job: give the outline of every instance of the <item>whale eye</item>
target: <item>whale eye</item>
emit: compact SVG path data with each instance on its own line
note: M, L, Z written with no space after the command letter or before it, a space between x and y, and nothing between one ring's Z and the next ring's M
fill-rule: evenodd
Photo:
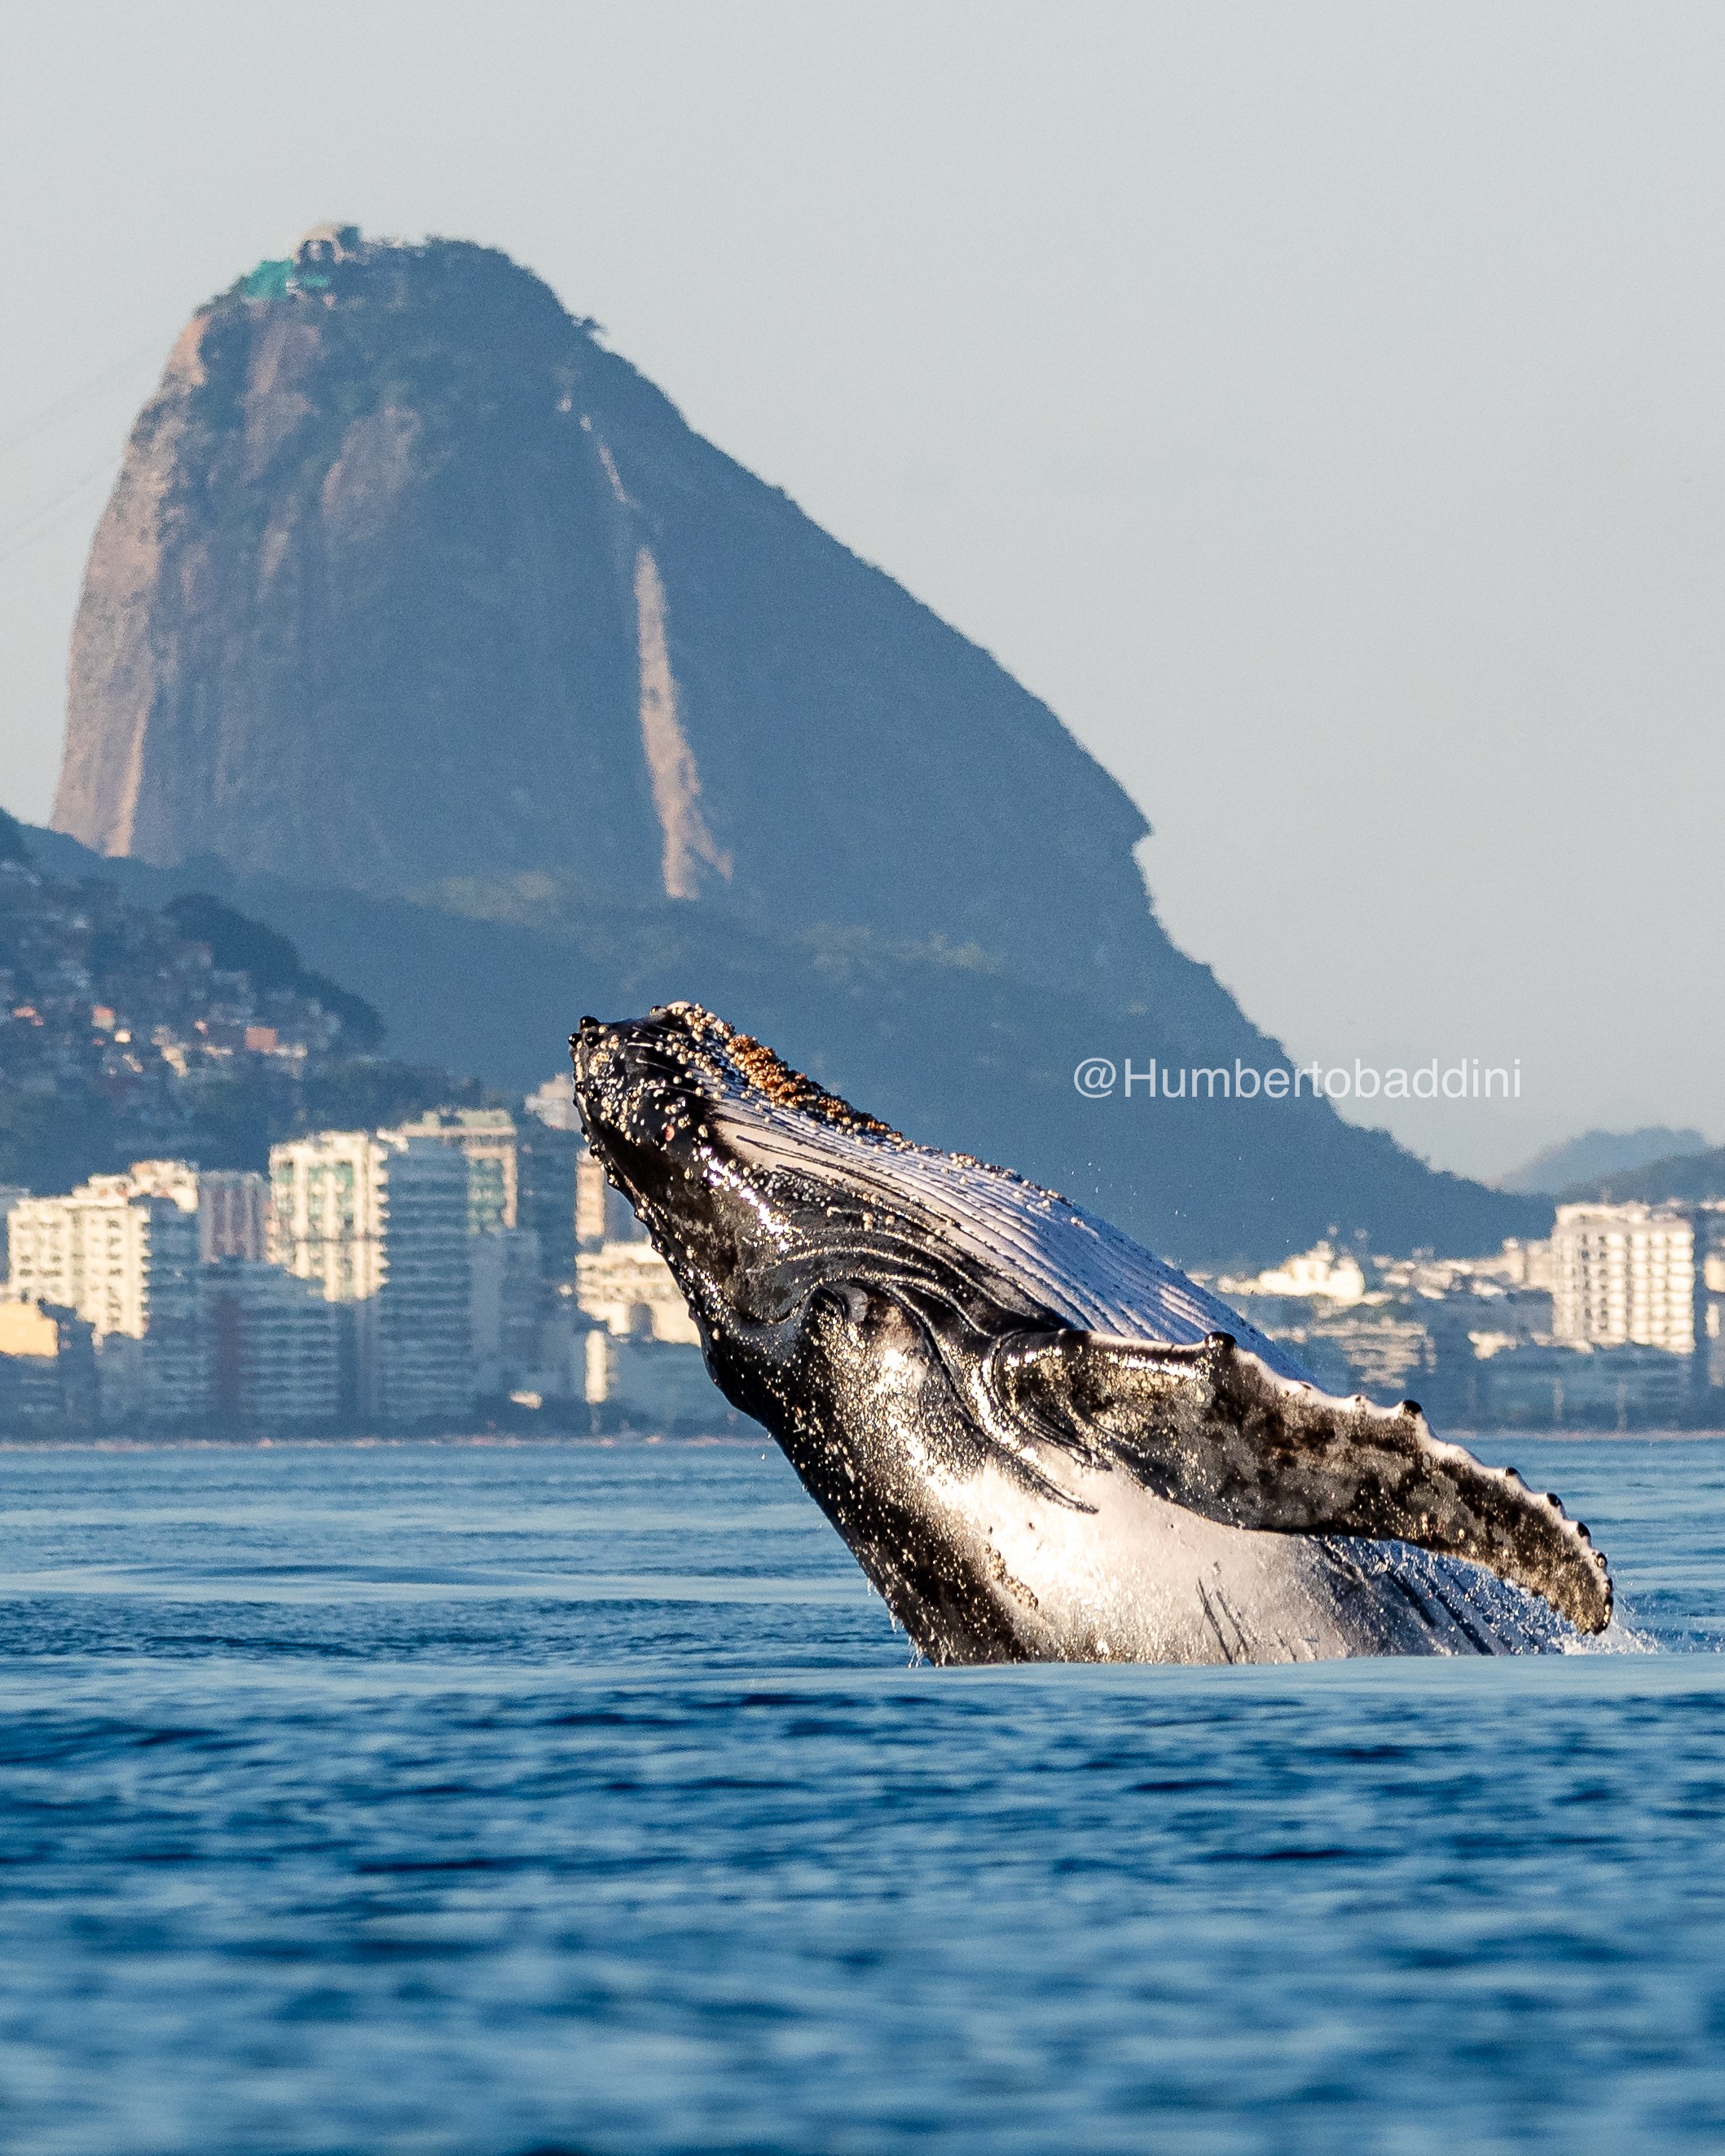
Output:
M824 1283L810 1298L809 1307L811 1313L823 1307L829 1308L852 1326L861 1327L867 1321L870 1312L870 1299L866 1291L855 1283L840 1281Z

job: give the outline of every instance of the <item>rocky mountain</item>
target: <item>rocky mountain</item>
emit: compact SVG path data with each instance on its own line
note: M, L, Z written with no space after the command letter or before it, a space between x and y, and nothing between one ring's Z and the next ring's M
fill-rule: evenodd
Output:
M1144 819L1047 709L978 649L686 425L667 398L503 254L463 243L384 244L328 226L196 312L136 425L93 547L74 637L64 764L53 823L64 844L158 879L150 900L214 889L378 1006L397 1049L504 1083L544 1075L582 1009L609 1014L673 994L698 996L920 1137L984 1152L1045 1178L1185 1255L1279 1254L1335 1225L1366 1228L1384 1245L1476 1249L1528 1227L1527 1203L1443 1176L1332 1113L1138 1115L1076 1096L1074 1063L1093 1053L1224 1068L1284 1060L1204 968L1177 950L1158 924L1132 855Z
M137 424L91 556L72 649L68 736L54 825L95 850L165 863L212 851L234 866L398 894L432 895L447 880L525 889L574 909L585 894L706 900L773 927L863 923L894 938L976 945L1031 976L1137 998L1174 992L1212 1029L1240 1025L1230 1000L1172 948L1155 923L1131 850L1147 828L1132 802L1042 706L987 655L685 425L670 401L503 254L464 243L384 245L331 228L197 311Z

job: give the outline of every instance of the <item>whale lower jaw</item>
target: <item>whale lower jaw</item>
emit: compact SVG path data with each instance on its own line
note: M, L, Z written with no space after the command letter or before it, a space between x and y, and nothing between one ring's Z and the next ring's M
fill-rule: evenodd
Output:
M914 1534L901 1522L882 1535L845 1533L859 1561L920 1654L937 1665L1063 1661L1201 1664L1290 1662L1383 1656L1452 1656L1562 1651L1577 1635L1540 1600L1471 1563L1430 1555L1409 1545L1256 1532L1219 1525L1156 1496L1117 1472L1088 1471L1067 1480L1074 1506L1046 1500L996 1466L958 1481L933 1476L924 1486Z

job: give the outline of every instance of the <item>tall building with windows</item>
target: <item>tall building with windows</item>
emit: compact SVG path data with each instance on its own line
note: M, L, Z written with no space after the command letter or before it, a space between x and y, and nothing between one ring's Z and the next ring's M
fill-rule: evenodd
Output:
M22 1186L0 1185L0 1274L9 1274L8 1222L12 1209L17 1204L30 1196L29 1191Z
M204 1275L204 1305L209 1342L212 1409L223 1426L273 1433L320 1432L336 1425L340 1405L336 1306L325 1299L317 1282L296 1278L276 1265L228 1255L212 1261Z
M1678 1206L1598 1204L1558 1206L1551 1249L1553 1335L1560 1340L1588 1342L1598 1346L1641 1345L1681 1355L1693 1354L1697 1341L1697 1301L1702 1286L1694 1216Z
M470 1237L471 1339L476 1391L483 1396L510 1393L524 1383L540 1363L542 1257L538 1238L531 1228Z
M376 1422L378 1412L378 1296L385 1275L385 1167L390 1148L370 1132L326 1131L272 1147L270 1159L270 1203L268 1257L298 1281L317 1284L326 1301L336 1307L337 1421L350 1430Z
M519 1225L537 1238L542 1278L553 1284L573 1281L576 1260L576 1195L578 1163L583 1149L578 1134L557 1127L530 1122L520 1132L517 1147Z
M21 1301L65 1307L90 1326L97 1353L124 1355L126 1341L143 1343L135 1359L138 1377L131 1394L136 1413L156 1425L199 1419L207 1411L208 1373L200 1301L197 1172L182 1162L138 1162L127 1173L95 1176L66 1195L22 1199L13 1208L8 1224L10 1292Z
M384 1276L385 1168L391 1147L372 1132L327 1131L272 1147L270 1159L270 1206L269 1257L298 1278L321 1281L326 1299L338 1305L368 1301L377 1295Z
M604 1171L597 1156L583 1146L577 1163L575 1225L578 1247L582 1252L598 1251L608 1239L610 1191Z
M379 1300L378 1415L386 1428L459 1427L472 1405L475 1377L471 1356L470 1183L463 1152L434 1137L402 1135L384 1163L386 1276Z
M465 1162L469 1180L470 1231L480 1235L518 1226L517 1132L514 1119L506 1110L436 1110L380 1137L395 1140L435 1139L458 1150Z
M24 1199L14 1206L8 1222L9 1290L19 1300L70 1307L91 1325L97 1342L116 1332L141 1339L146 1325L149 1229L148 1207L137 1204L127 1176L96 1176L66 1195Z
M469 1240L472 1212L470 1164L460 1145L411 1128L377 1133L327 1132L275 1147L271 1152L271 1257L297 1278L321 1283L325 1300L337 1306L341 1419L403 1429L461 1419L470 1402L473 1387Z
M552 1284L571 1283L575 1276L578 1163L587 1156L569 1078L552 1079L524 1098L524 1115L517 1132L518 1224L539 1237L542 1278Z
M260 1264L268 1258L270 1204L269 1178L252 1171L202 1171L197 1179L201 1256L206 1264L229 1257Z
M0 1298L0 1430L8 1434L55 1435L69 1430L88 1430L96 1420L97 1382L90 1327L69 1309Z
M614 1337L648 1339L698 1348L701 1335L669 1265L649 1241L608 1242L597 1250L581 1252L578 1260L578 1301L582 1312Z

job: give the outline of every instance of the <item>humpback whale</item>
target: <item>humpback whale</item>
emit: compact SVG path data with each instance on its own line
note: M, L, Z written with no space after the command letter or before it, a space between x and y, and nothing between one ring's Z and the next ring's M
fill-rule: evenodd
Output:
M1436 1437L1413 1402L1391 1409L1324 1394L1287 1349L1102 1220L1009 1171L918 1145L831 1093L697 1004L675 1002L624 1024L583 1019L571 1041L577 1099L589 1145L673 1271L699 1330L709 1372L731 1403L768 1429L916 1649L935 1664L1068 1660L1198 1663L1560 1650L1609 1623L1612 1593L1604 1560L1559 1502Z

